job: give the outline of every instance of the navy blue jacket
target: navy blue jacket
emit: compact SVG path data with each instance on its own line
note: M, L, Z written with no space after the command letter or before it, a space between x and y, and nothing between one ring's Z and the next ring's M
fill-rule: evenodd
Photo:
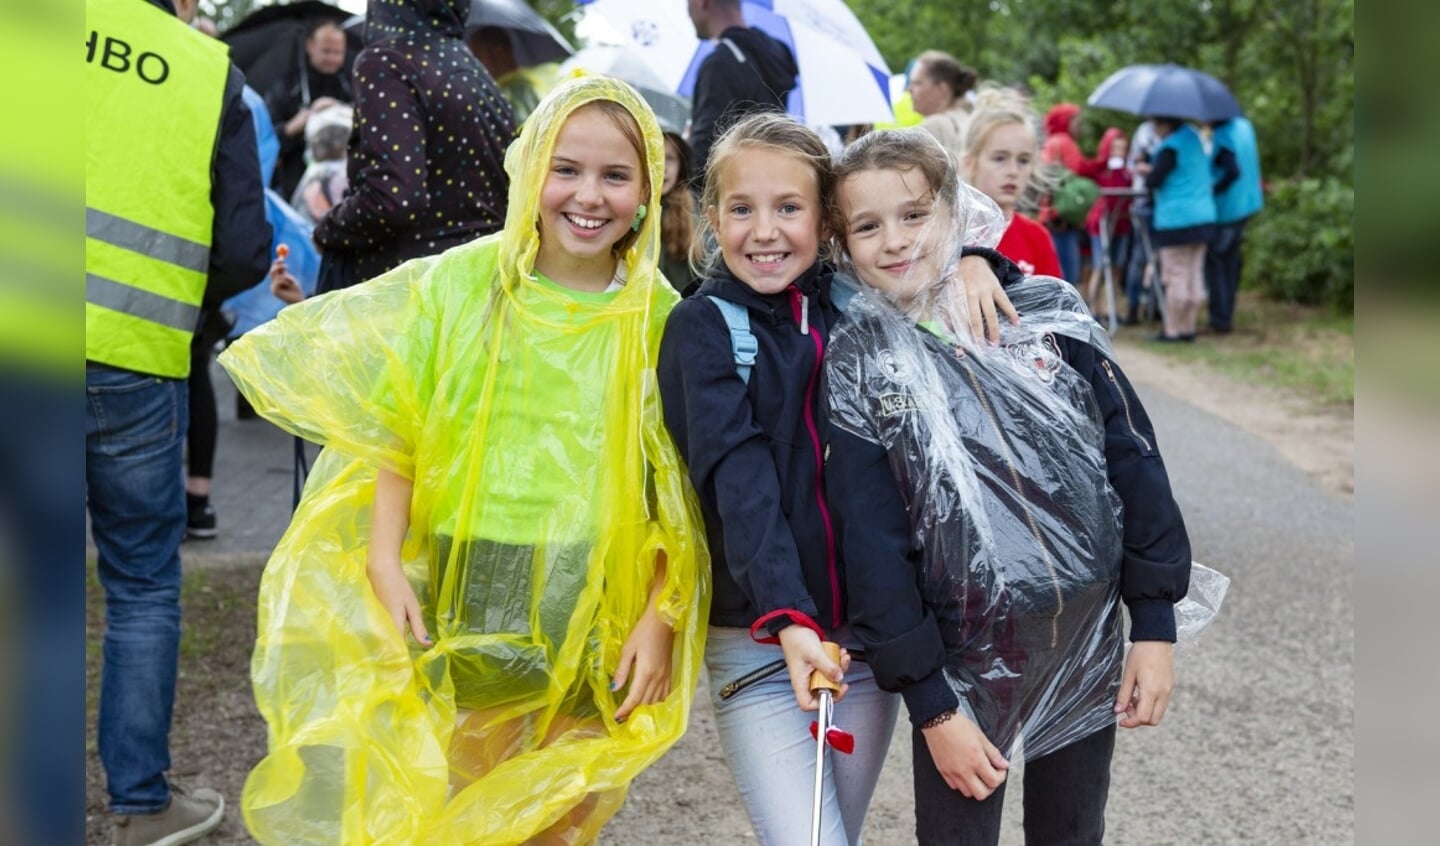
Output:
M798 71L794 56L786 45L756 28L730 27L723 32L715 49L701 64L695 79L690 138L694 167L694 180L697 185L703 181L711 149L728 127L742 117L761 111L785 112L788 93L796 86Z
M273 231L265 216L264 187L260 179L259 157L252 114L243 97L244 75L231 63L226 81L219 127L211 168L211 202L214 213L206 290L203 299L204 309L215 309L225 300L252 287L265 278L270 266L269 249ZM176 12L172 0L148 0L154 5L171 14Z
M831 275L818 263L779 295L759 295L723 268L702 284L697 295L680 302L669 315L659 353L658 376L665 421L686 462L703 509L714 577L711 624L746 628L762 615L782 608L802 611L830 630L844 618L839 554L822 494L823 446L828 433L820 389L820 358L839 314L829 298ZM737 373L727 323L710 295L746 306L759 352L747 386ZM801 334L800 298L808 300L808 333ZM779 620L771 632L786 624Z
M885 447L836 428L831 429L826 472L849 568L865 567L865 589L850 597L850 609L858 640L863 644L879 687L903 694L912 721L917 725L959 704L957 697L939 670L946 664L946 646L934 610L924 607L917 586L923 562ZM1147 412L1122 371L1090 344L1056 334L1057 349L1069 367L1089 381L1104 423L1107 475L1124 508L1120 592L1131 613L1131 640L1176 640L1173 604L1187 592L1191 555L1190 543Z

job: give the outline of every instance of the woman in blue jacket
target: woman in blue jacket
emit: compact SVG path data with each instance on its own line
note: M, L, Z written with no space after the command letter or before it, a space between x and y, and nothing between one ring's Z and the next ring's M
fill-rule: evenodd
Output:
M1206 246L1214 234L1216 214L1209 160L1199 136L1193 128L1178 118L1156 117L1151 119L1161 140L1155 152L1153 162L1136 165L1153 194L1153 243L1157 245L1166 304L1163 330L1155 339L1163 342L1194 341L1199 308L1205 299L1204 272Z

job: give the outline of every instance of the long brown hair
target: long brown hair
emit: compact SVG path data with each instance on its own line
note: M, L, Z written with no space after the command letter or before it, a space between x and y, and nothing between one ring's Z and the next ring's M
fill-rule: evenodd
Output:
M665 142L667 147L673 144L680 162L678 178L668 193L662 195L661 240L663 253L672 260L688 260L695 228L695 201L689 186L691 163L691 155L688 145L680 136L666 131Z

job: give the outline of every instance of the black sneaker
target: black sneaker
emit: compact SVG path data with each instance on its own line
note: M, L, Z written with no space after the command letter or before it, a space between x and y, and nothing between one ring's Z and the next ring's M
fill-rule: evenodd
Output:
M217 519L215 509L206 501L201 505L189 507L186 534L187 538L203 540L213 539L218 536Z

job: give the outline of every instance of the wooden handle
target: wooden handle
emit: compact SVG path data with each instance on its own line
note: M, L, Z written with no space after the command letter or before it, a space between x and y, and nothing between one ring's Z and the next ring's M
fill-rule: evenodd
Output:
M810 690L814 692L821 690L839 691L840 685L832 681L818 670L813 672L809 682ZM841 648L839 644L834 642L823 641L822 646L833 662L840 663L841 655Z

